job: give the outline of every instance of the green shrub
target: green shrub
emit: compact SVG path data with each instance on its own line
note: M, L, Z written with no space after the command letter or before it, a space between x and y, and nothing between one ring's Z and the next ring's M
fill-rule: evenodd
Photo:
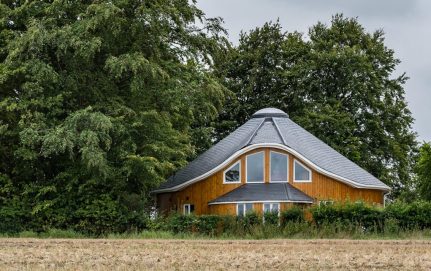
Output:
M289 222L300 222L298 223L304 222L304 211L302 208L295 206L281 212L280 216L281 222L281 226L285 227Z
M254 226L257 225L261 224L262 220L262 219L256 212L252 211L253 212L247 212L244 217L238 217L238 221L243 224L243 225L245 229L249 229Z
M385 208L385 219L394 219L398 221L399 226L403 229L413 229L418 228L420 229L431 228L431 202L423 201L417 201L410 204L401 202L396 202L390 205Z
M197 218L194 214L189 215L173 214L172 215L168 217L168 229L175 233L186 233L191 232L193 231L193 227L196 223Z
M212 236L216 234L218 230L219 226L221 222L221 217L216 215L201 215L203 216L199 216L196 222L196 230L201 234L210 235Z
M270 225L279 225L280 220L279 213L277 212L273 212L269 211L271 212L265 212L263 215L264 220L265 224Z
M10 206L4 206L0 207L0 233L16 233L27 230L26 225L28 220L25 213L20 207Z
M360 228L366 231L371 231L376 230L380 231L383 229L385 216L384 212L380 209L376 207L367 205L362 202L348 203L340 203L336 204L315 206L310 209L314 222L319 226L326 224L331 224L336 223L341 227L352 229L353 228Z

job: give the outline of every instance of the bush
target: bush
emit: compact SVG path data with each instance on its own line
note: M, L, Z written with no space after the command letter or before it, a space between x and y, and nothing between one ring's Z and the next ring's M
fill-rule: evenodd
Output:
M413 229L418 228L420 229L431 228L431 202L423 201L419 201L408 204L401 202L396 202L392 204L385 208L385 219L392 219L397 221L399 225L402 229Z
M278 212L265 212L263 216L265 224L274 225L278 225L280 221L280 218Z
M326 224L338 223L339 227L348 228L361 228L365 231L370 231L375 230L382 231L384 224L384 212L379 208L367 205L362 202L348 203L340 203L336 204L315 206L310 209L314 222L319 226Z
M196 229L199 233L212 236L219 232L219 226L221 222L221 217L216 215L203 215L198 217L196 225Z
M197 217L193 214L189 215L183 215L177 214L175 213L168 217L168 229L175 233L183 233L192 232L193 230L193 225L196 224Z
M250 230L251 228L252 227L261 224L262 220L262 219L257 213L253 211L254 212L247 212L245 216L243 217L238 217L238 222L242 224L245 230Z
M5 236L62 237L71 237L136 236L140 239L141 233L145 232L144 236L175 236L179 237L196 236L202 237L209 236L213 237L218 236L229 238L267 238L284 237L307 238L364 238L364 236L408 236L412 233L422 236L426 234L431 234L431 203L422 201L410 203L395 202L384 209L378 207L367 205L362 202L315 206L309 209L312 216L312 221L308 222L304 219L305 211L298 207L293 207L281 212L280 219L276 213L264 213L263 217L254 212L248 213L243 217L210 215L182 215L175 213L167 217L152 218L144 214L135 215L126 217L120 208L116 208L114 204L99 204L97 208L83 210L72 219L69 227L39 227L29 212L22 212L12 204L0 207L0 235ZM264 217L265 223L262 223Z
M304 222L304 211L302 208L295 206L281 212L280 216L281 218L281 226L285 227L289 222L296 222L300 223Z

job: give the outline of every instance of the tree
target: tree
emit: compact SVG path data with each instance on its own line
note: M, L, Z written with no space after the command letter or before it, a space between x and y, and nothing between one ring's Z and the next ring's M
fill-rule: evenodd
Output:
M415 169L417 175L418 181L418 190L421 197L426 200L431 200L431 147L430 142L425 143L420 147L418 160Z
M171 0L57 1L25 1L9 0L0 3L0 190L0 218L16 215L33 227L69 227L96 232L107 230L120 230L130 225L139 225L149 192L177 168L183 166L196 150L194 134L199 132L203 142L209 133L203 125L216 117L221 107L226 90L212 74L213 61L226 45L220 19L207 18L195 5L195 1Z
M394 57L394 52L385 46L383 30L379 30L372 33L366 32L356 19L346 18L341 15L335 15L332 19L330 26L319 23L310 28L307 39L297 32L289 33L283 32L279 23L267 23L262 27L241 35L239 45L230 51L226 63L218 64L218 75L224 79L225 84L235 95L228 99L216 127L216 136L219 140L246 120L256 111L264 107L277 107L287 112L290 118L341 153L367 170L393 188L392 196L397 196L401 190L408 186L412 172L413 158L416 148L415 134L411 129L413 119L405 101L403 85L408 78L403 74L395 77L394 72L400 61Z

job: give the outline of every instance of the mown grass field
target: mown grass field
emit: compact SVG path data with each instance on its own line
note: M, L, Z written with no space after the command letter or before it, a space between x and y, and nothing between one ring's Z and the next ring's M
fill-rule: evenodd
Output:
M161 270L293 270L431 270L431 241L417 240L237 240L141 240L125 239L121 240L103 239L44 239L22 238L2 238L0 242L0 270Z

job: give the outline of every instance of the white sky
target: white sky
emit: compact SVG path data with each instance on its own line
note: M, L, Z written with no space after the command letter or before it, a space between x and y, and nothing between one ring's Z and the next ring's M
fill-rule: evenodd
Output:
M230 41L237 45L240 30L247 31L262 26L265 22L279 20L285 31L298 31L306 34L309 27L320 21L329 24L332 14L341 13L348 17L358 17L360 23L370 32L381 28L385 31L386 45L395 51L395 56L402 61L397 70L396 75L406 72L409 79L405 85L406 97L415 121L412 129L418 133L420 141L431 141L431 92L429 88L431 81L431 1L425 0L307 0L198 0L197 6L204 11L208 17L222 17L225 22L224 26L228 31Z

